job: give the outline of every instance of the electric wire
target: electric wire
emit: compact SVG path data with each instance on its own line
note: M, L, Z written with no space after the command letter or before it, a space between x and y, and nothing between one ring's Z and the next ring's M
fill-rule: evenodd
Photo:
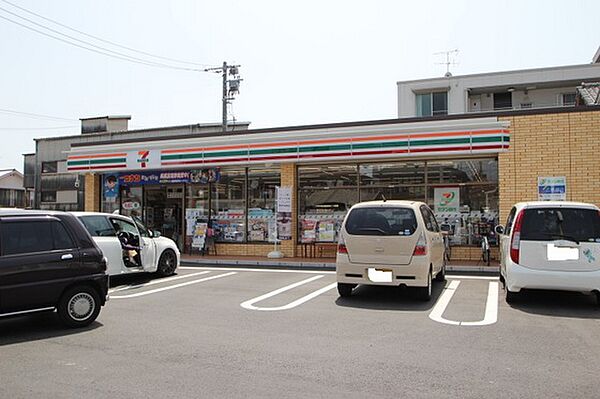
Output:
M171 65L143 59L135 57L99 46L79 39L48 27L26 18L0 7L1 10L49 31L87 45L93 47L92 48L69 41L21 23L4 16L0 15L0 18L40 34L85 50L97 53L114 58L134 63L161 68L186 71L199 72L207 72L203 69L191 68Z
M78 119L72 118L67 118L47 115L27 112L18 111L7 109L0 108L0 114L4 114L10 116L21 116L29 118L38 119L58 120L67 121L75 121Z
M71 125L69 126L63 126L43 127L0 127L0 130L48 130L65 129L76 128L80 126L75 125Z
M28 13L42 19L67 29L85 36L110 45L141 54L164 60L185 64L206 67L211 67L215 65L205 64L166 57L154 54L116 43L99 37L74 28L62 23L39 14L18 5L6 0L0 0L1 1L12 6Z

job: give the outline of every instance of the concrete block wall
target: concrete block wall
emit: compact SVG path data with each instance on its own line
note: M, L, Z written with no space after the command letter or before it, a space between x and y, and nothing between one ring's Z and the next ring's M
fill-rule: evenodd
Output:
M516 202L538 200L537 183L538 177L551 176L565 176L567 185L567 200L593 203L600 206L600 110L594 111L525 115L500 117L499 120L510 120L510 151L499 155L500 220L503 225L512 206Z

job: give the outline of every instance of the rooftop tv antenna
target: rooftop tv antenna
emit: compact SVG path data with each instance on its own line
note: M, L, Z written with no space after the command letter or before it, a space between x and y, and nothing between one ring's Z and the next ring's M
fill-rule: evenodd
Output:
M444 55L445 57L445 62L439 62L435 64L442 65L446 65L446 72L444 76L446 77L450 77L453 75L450 71L450 66L454 66L459 64L453 60L452 55L456 56L459 52L458 48L453 50L445 51L434 53L434 55Z

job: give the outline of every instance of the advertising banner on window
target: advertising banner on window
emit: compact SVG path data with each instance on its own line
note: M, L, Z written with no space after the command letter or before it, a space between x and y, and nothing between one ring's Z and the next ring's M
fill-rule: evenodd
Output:
M292 212L292 192L291 187L276 187L277 195L277 212Z
M104 175L103 190L104 201L107 203L116 203L118 198L119 190L119 183L118 176L114 174L107 174L109 175Z
M460 204L460 191L459 187L434 187L434 211L437 213L452 213L459 212Z
M219 168L209 168L205 169L180 171L159 171L137 172L115 174L114 176L118 176L118 183L125 186L137 186L149 184L189 183L207 184L220 181L220 172Z
M541 201L566 201L566 176L559 176L557 177L538 177L538 199Z

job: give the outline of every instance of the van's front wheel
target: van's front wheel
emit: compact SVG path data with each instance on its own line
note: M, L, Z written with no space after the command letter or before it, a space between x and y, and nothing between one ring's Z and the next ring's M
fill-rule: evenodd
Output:
M351 296L353 288L357 285L353 284L341 283L337 283L337 287L339 295L342 297L347 297Z

